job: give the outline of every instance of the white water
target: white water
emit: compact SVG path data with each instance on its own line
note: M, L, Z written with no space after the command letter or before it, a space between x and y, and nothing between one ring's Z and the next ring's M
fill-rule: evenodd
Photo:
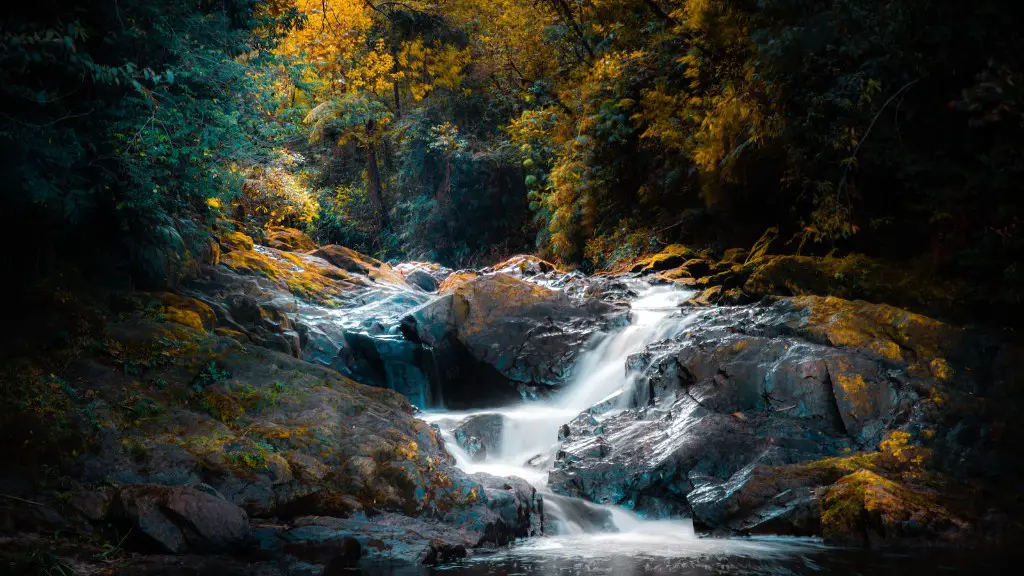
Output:
M459 468L468 473L483 472L498 476L521 476L546 495L545 508L566 521L553 527L555 532L569 535L592 531L572 518L579 515L563 508L570 503L574 508L599 506L554 495L547 488L548 472L559 445L557 437L559 427L596 404L607 403L610 414L624 407L622 403L632 383L626 373L626 360L629 355L642 351L646 345L676 334L685 328L689 318L680 314L679 304L691 296L693 292L667 287L648 288L631 305L631 324L616 333L604 336L582 355L575 368L572 380L559 395L544 403L531 403L509 408L462 412L435 411L422 415L425 420L438 424ZM688 521L644 522L624 508L604 507L610 511L617 533L604 536L620 543L652 542L665 538L676 540L694 540L692 523ZM481 461L473 461L455 441L452 430L470 415L484 413L504 416L500 450Z

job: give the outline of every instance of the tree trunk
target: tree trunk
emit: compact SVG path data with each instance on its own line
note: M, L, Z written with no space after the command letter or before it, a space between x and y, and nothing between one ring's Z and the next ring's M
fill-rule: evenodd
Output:
M366 125L367 136L366 149L366 166L368 182L368 193L377 218L379 228L382 229L387 225L387 217L386 208L383 201L377 156L373 137L375 126L374 120L369 120Z
M439 203L447 202L450 198L452 168L451 154L449 153L444 156L444 175L436 197Z

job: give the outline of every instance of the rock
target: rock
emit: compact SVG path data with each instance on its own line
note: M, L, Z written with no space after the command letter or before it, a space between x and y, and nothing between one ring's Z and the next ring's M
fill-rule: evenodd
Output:
M461 544L452 544L437 540L433 540L430 545L430 549L423 558L421 563L427 565L433 565L450 563L454 561L466 558L468 556L468 552L465 546Z
M228 252L236 250L240 250L244 251L253 250L254 244L252 238L241 232L235 231L226 231L221 233L220 238L220 245L224 252Z
M456 344L475 361L491 367L511 382L541 386L559 386L569 378L574 361L588 340L597 332L625 322L626 310L598 301L589 301L584 304L573 303L565 294L503 274L495 274L466 281L443 296L412 312L403 319L403 332L407 338L437 348ZM451 394L445 393L446 398L458 397L472 399L473 389L460 389Z
M481 270L485 274L499 273L524 278L555 272L560 272L555 265L540 258L532 255L516 255L502 262Z
M516 539L543 535L545 522L543 499L536 489L523 479L514 476L498 477L477 472L469 477L483 485L485 491L487 508L496 515L496 519L491 519L484 528L484 541L500 545L508 544Z
M478 272L467 270L459 270L451 274L443 281L439 284L438 291L440 293L450 293L463 284L479 276Z
M348 272L367 276L376 282L384 282L396 285L401 285L405 283L405 278L388 264L345 247L336 245L327 245L316 249L311 255L322 259L340 269Z
M532 486L517 477L501 478L478 473L467 479L478 497L467 505L452 508L442 520L409 517L389 512L378 513L370 520L363 518L338 518L323 516L298 517L288 527L266 526L256 530L255 537L260 549L271 557L290 556L300 560L317 564L331 563L339 568L361 557L365 563L383 560L417 564L434 564L468 556L470 549L485 545L505 545L517 538L541 534L543 525L543 502ZM355 555L356 546L349 541L354 539L361 551L360 557Z
M409 284L428 292L433 292L437 291L439 284L435 278L426 272L421 270L416 270L406 275L406 280Z
M629 271L633 273L647 274L657 272L673 269L698 256L697 252L687 247L678 244L674 244L667 247L657 254L642 259L633 264Z
M76 491L72 496L71 505L78 511L91 521L98 521L103 520L107 516L115 494L113 489L107 487L98 489L85 489Z
M82 455L83 483L208 483L228 500L254 516L299 513L303 510L350 512L352 507L344 495L362 494L360 505L443 514L449 506L465 501L475 485L453 472L441 439L429 425L412 417L413 409L404 397L390 390L360 385L330 370L269 350L167 324L137 321L110 325L110 337L119 361L135 366L136 377L126 378L122 368L84 359L72 364L64 376L93 391L96 406L93 417L100 427L101 449ZM110 407L142 405L144 432L113 427ZM125 400L125 390L138 390L136 381L162 383Z
M502 433L504 424L504 417L500 414L480 414L469 417L454 430L454 435L457 443L472 457L476 460L484 460L487 454L500 454Z
M632 409L605 417L600 423L586 412L565 426L558 435L563 444L549 478L553 491L602 503L625 505L653 517L689 516L702 529L731 532L812 535L831 531L829 511L847 501L850 494L873 494L910 512L887 511L887 518L902 518L885 533L910 534L921 525L920 536L929 539L962 539L969 531L959 515L940 511L924 496L951 484L948 479L925 488L913 488L885 477L907 473L924 460L922 449L906 441L920 433L919 441L932 437L927 428L941 426L927 397L978 390L968 374L954 367L964 363L962 332L936 321L895 308L832 298L802 297L747 307L707 309L698 313L680 334L649 345L643 352L630 357L626 367L639 375L631 395ZM883 480L867 475L839 482L862 467ZM885 531L888 520L878 520L870 530ZM836 533L863 534L860 525ZM882 504L856 504L865 510Z
M266 232L266 237L265 242L268 247L284 251L297 252L308 252L316 249L316 245L311 238L303 232L294 228L280 227L271 227Z
M723 262L737 264L744 264L750 255L750 251L743 248L732 248L725 251L721 260Z
M190 487L173 487L145 485L124 487L118 492L111 514L114 518L128 520L139 536L143 536L163 551L173 553L192 551L215 553L227 552L237 548L245 542L250 530L247 516L241 508L223 499Z
M452 270L435 263L413 261L400 263L394 266L395 271L404 276L407 282L424 290L432 292L437 291L440 285L452 274Z

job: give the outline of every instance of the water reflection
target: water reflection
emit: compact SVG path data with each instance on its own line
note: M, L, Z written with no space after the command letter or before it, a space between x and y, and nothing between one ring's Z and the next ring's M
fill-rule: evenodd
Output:
M722 576L726 575L783 576L835 574L841 576L906 576L922 574L1019 574L1021 555L1002 552L916 549L904 552L828 548L813 540L785 539L699 539L692 541L688 550L683 550L674 542L668 547L656 537L637 542L634 533L621 540L613 534L592 536L585 539L570 537L542 538L527 544L493 552L479 552L472 558L455 564L437 567L389 566L380 565L364 568L363 574L389 576L425 575L434 576L592 576Z

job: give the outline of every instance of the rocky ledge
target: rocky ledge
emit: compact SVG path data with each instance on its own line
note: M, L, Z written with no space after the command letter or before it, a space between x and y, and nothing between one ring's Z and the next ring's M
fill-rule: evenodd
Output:
M830 297L771 298L755 305L690 310L681 332L629 358L626 369L637 376L624 410L609 412L606 405L597 405L562 428L563 443L549 481L555 492L625 506L651 518L690 516L699 530L730 534L822 535L831 543L865 545L926 543L993 544L1017 530L1006 516L997 512L1005 503L997 490L1019 466L1007 429L1013 426L1008 406L1019 405L1020 367L1010 359L1020 357L1021 348L893 307Z

